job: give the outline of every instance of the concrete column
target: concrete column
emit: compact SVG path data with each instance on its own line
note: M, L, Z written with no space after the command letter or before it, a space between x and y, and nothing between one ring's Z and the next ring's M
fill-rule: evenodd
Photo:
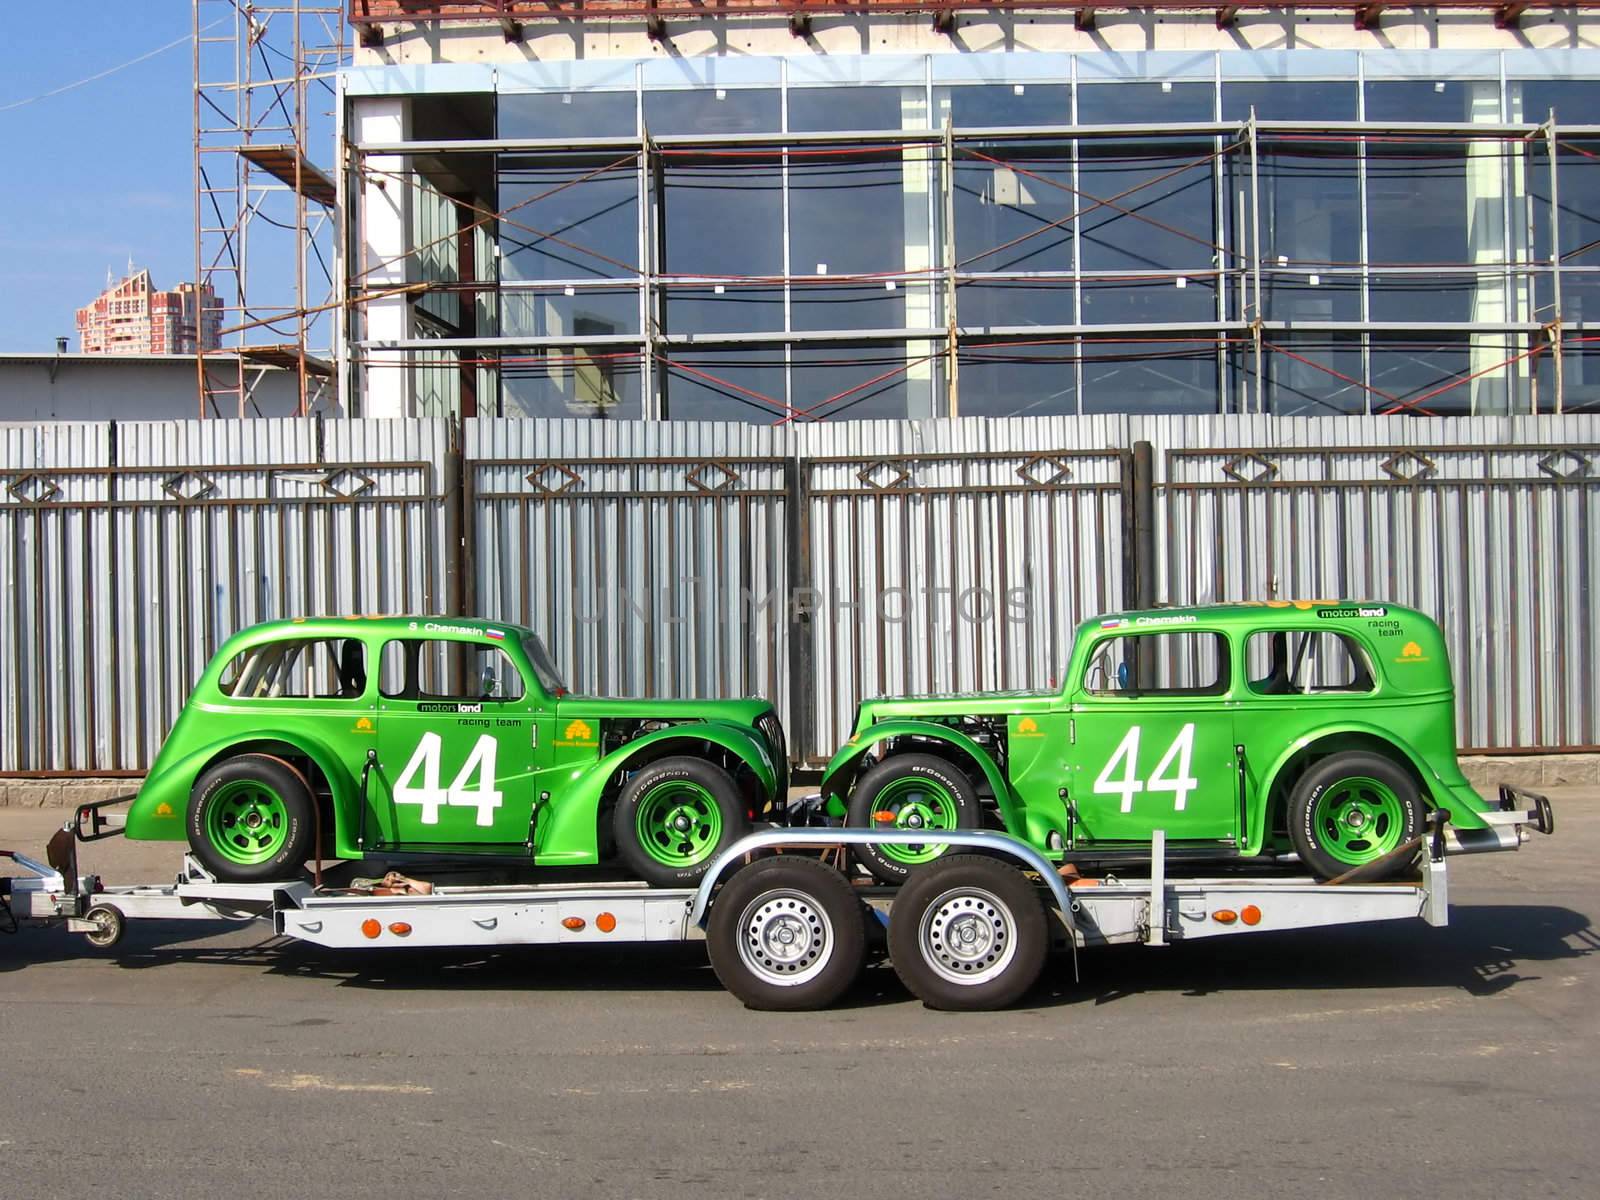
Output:
M357 189L359 248L353 283L368 293L402 285L413 277L409 251L412 222L412 190L403 180L409 178L410 163L407 155L381 155L364 158L366 169ZM357 415L373 417L405 417L413 414L413 372L405 366L407 356L401 351L376 351L353 346L352 350L364 358L358 374L360 392L354 410ZM365 144L401 142L410 137L409 105L403 97L373 97L354 100L351 113L351 139L357 148ZM355 327L364 341L403 340L415 336L409 297L397 295L367 302Z
M932 265L930 196L934 147L914 144L903 149L903 205L905 240L902 270L925 271ZM932 395L931 383L935 370L932 360L915 364L905 373L910 400L907 416L914 419L944 414L941 397ZM932 327L936 296L931 283L898 282L905 297L905 320L908 327ZM927 101L922 89L902 90L902 128L923 129L928 127ZM905 346L908 359L922 358L936 348L928 342L914 341Z
M1504 157L1506 142L1484 141L1470 144L1466 165L1466 211L1463 215L1468 229L1469 261L1480 268L1506 262L1506 207ZM1510 356L1507 337L1500 334L1471 336L1469 355L1469 372L1476 376L1468 385L1472 415L1495 415L1507 411L1508 389L1514 387L1524 365L1498 366ZM1508 299L1505 279L1502 273L1480 273L1473 291L1472 320L1485 323L1504 322L1508 319ZM1497 123L1500 119L1499 81L1471 83L1470 118L1474 123Z

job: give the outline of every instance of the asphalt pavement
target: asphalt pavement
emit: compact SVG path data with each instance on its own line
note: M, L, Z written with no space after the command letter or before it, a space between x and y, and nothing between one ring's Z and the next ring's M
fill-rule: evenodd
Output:
M1558 832L1516 852L1451 861L1452 922L1247 936L1159 949L1120 948L1084 954L1080 984L1061 958L1022 1008L988 1015L927 1012L880 965L836 1011L807 1014L749 1013L717 985L698 946L617 951L586 947L495 952L331 951L279 941L260 929L135 922L123 944L102 953L57 927L0 938L0 1194L24 1197L535 1197L1116 1195L1205 1197L1554 1196L1594 1194L1600 1160L1600 933L1600 792L1556 791ZM176 846L104 843L86 848L86 865L117 881L153 882L176 869ZM0 845L38 849L63 811L0 809Z

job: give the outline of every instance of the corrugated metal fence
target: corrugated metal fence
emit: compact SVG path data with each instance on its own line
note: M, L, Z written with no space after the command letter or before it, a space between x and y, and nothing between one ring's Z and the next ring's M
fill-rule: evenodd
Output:
M1600 418L1095 418L762 427L577 421L263 421L0 427L0 772L105 774L145 767L211 651L232 630L265 619L314 612L467 611L540 628L576 690L649 695L772 695L801 758L827 755L843 738L856 701L881 692L1039 687L1057 681L1076 621L1144 598L1168 602L1357 595L1413 604L1439 618L1449 638L1460 693L1462 745L1485 749L1594 747L1600 740L1593 598L1600 589Z

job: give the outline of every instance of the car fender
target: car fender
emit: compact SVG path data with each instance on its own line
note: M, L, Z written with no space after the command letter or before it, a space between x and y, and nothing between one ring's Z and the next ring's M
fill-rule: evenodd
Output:
M570 848L557 854L535 852L540 864L589 864L598 861L598 818L610 782L618 773L636 770L645 761L662 756L663 743L675 741L708 742L727 751L753 770L767 798L773 798L778 776L764 741L755 732L737 724L720 721L701 721L674 725L633 740L590 765L573 764L570 784L563 786L535 819L538 846L557 845Z
M1457 786L1446 780L1408 740L1395 734L1393 730L1366 723L1348 721L1319 727L1295 739L1284 748L1257 777L1260 781L1251 800L1252 826L1248 832L1245 854L1258 854L1265 839L1265 805L1283 772L1293 758L1314 743L1342 735L1357 735L1383 742L1399 753L1424 782L1436 806L1441 796L1447 798L1458 794ZM1458 814L1457 808L1445 803L1452 811L1452 825L1459 816L1466 827L1477 827L1482 824L1472 811Z
M904 719L880 722L857 734L833 756L824 771L821 788L830 816L841 817L845 816L844 795L859 769L860 760L875 746L887 739L901 737L916 737L945 743L961 751L976 762L996 800L1007 829L1018 835L1027 835L1021 817L1021 806L1001 771L988 752L966 734L941 723Z
M254 728L247 735L221 739L196 750L146 778L129 810L125 835L136 840L187 840L185 813L196 780L208 763L234 749L250 754L261 743L277 743L289 747L311 759L327 779L333 796L335 842L342 843L344 816L354 802L358 786L332 749L321 740L268 728Z

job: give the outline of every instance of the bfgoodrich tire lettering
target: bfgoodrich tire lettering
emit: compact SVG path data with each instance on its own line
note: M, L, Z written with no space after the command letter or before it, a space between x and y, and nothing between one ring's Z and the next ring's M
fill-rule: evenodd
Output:
M304 777L284 760L264 754L241 754L221 761L203 772L193 788L187 811L187 831L191 852L217 879L230 882L263 882L295 878L311 853L314 834L315 805Z
M1328 879L1384 857L1417 836L1423 828L1423 803L1411 775L1391 759L1370 752L1345 752L1330 756L1312 765L1295 785L1289 801L1287 820L1290 837L1303 863L1321 878ZM1408 869L1408 862L1396 860L1392 874Z
M759 861L737 872L715 897L707 927L708 955L719 979L729 991L751 1009L795 1011L818 1009L834 1003L854 982L864 966L866 930L862 903L846 880L835 870L815 860L786 856Z
M851 827L906 830L919 828L954 830L980 827L981 813L975 787L966 774L943 758L925 754L893 754L864 773L856 782L848 799L846 822ZM881 882L897 885L944 854L947 848L931 836L929 842L910 846L869 844L851 848L856 861Z

